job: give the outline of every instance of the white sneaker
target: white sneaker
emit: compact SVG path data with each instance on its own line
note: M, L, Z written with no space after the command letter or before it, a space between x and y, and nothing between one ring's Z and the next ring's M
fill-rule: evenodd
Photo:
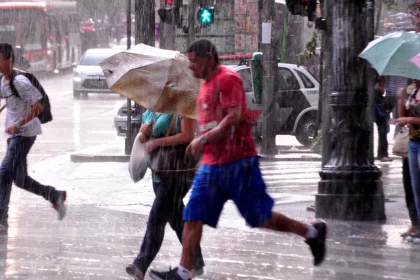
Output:
M414 238L412 242L415 244L420 244L420 238Z
M53 203L53 207L58 213L58 219L61 220L63 219L66 214L66 207L64 203L66 200L66 191L60 191L60 194L56 202L57 203Z
M405 239L405 241L411 243L409 242L413 242L413 238L410 236L406 236L408 237L405 237L404 241Z

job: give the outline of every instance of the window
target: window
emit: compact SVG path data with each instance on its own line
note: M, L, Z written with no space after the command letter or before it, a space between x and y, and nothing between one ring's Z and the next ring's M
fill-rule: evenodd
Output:
M251 92L253 91L252 82L251 72L250 69L245 69L237 72L238 74L241 78L243 82L245 90L245 92Z
M279 68L279 72L280 78L279 76L280 81L279 82L279 86L280 90L293 90L300 89L300 85L298 81L294 75L289 69L285 68ZM282 77L282 81L281 79Z
M305 88L315 88L315 86L309 78L304 73L300 71L295 69L295 70L301 79L303 83Z

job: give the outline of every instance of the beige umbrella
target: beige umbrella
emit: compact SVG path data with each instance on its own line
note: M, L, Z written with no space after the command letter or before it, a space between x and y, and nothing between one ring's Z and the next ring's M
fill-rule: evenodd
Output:
M188 67L188 58L177 51L160 49L143 44L138 44L132 48L117 54L105 60L100 63L106 78L109 88L133 100L144 107L152 111L171 114L176 114L192 118L196 118L196 99L200 84L200 80L195 78L192 72Z

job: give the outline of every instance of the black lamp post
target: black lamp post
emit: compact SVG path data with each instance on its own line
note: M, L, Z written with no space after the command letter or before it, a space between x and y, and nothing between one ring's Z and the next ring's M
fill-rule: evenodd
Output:
M374 165L372 148L373 144L373 118L372 107L373 89L372 74L366 62L357 56L374 37L374 0L357 1L339 0L326 0L326 9L333 9L329 14L332 18L325 18L333 23L326 26L332 26L332 46L323 46L323 48L332 47L332 54L333 92L329 95L328 104L323 104L323 110L330 112L331 122L323 123L324 134L329 150L325 155L329 157L322 160L326 163L320 173L320 180L316 197L315 209L317 217L348 220L385 220L384 194L381 179L381 171Z

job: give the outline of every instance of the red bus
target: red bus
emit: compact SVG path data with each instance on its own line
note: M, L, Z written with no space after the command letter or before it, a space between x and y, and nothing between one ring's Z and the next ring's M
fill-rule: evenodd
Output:
M30 65L30 71L34 72L39 71L45 71L49 72L66 68L71 67L73 63L78 61L81 54L81 45L79 27L79 22L77 12L77 6L75 1L42 1L32 2L28 1L24 2L15 1L0 3L0 42L7 42L14 46L20 46L23 50L23 55L28 58Z

